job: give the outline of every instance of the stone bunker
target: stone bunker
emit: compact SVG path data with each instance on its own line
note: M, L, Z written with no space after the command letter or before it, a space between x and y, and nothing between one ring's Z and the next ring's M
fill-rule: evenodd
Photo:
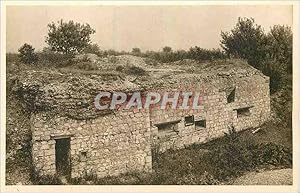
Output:
M211 62L198 62L191 60L186 60L165 64L161 64L147 59L130 56L117 56L112 59L93 61L99 66L99 70L91 71L79 71L69 68L58 69L51 71L27 71L17 79L18 92L27 108L31 111L32 137L32 158L35 169L42 175L60 175L74 178L92 174L101 177L135 171L152 172L152 151L157 150L162 152L171 149L179 149L195 143L203 143L221 136L232 126L239 131L244 129L258 127L268 119L270 112L269 78L243 61L237 60L226 60ZM137 92L146 93L154 90L160 92L173 92L178 91L199 92L203 98L203 106L199 109L193 110L175 109L163 109L153 107L149 109L109 110L96 111L93 101L99 91L106 91L110 92L121 91L128 93Z

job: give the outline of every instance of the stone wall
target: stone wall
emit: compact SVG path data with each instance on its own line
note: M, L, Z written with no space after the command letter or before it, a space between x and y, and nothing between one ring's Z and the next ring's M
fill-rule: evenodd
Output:
M161 93L165 92L182 91L191 91L200 93L202 105L198 110L167 109L161 110L158 105L153 107L148 110L119 110L96 118L83 120L77 120L68 117L56 115L50 115L46 113L37 113L32 116L32 152L33 162L37 170L42 174L52 175L56 173L55 156L55 147L56 139L70 137L71 148L71 177L79 177L88 174L95 174L99 177L118 174L135 171L143 171L147 172L151 171L152 165L152 160L151 149L158 149L158 151L165 151L168 149L178 149L196 143L202 143L221 136L228 131L230 126L234 126L238 131L253 127L257 127L268 119L270 112L269 78L261 75L252 75L254 76L238 78L235 80L224 79L224 82L219 82L212 84L185 85L175 89L170 89L160 90ZM229 96L234 91L233 100L229 102ZM194 99L190 98L189 104ZM82 153L84 153L84 159L82 159Z
M253 76L254 77L249 77L241 80L237 82L236 87L236 102L231 104L227 104L229 112L231 112L230 117L232 121L233 125L238 131L252 127L257 127L267 121L270 116L270 100L269 81L269 77ZM250 112L250 116L243 116L239 117L237 109L241 108L243 107L249 107Z
M184 110L176 109L162 110L157 106L150 111L151 128L152 138L152 147L158 148L160 152L169 149L178 149L196 143L203 143L223 135L228 132L229 128L232 126L238 131L250 128L254 128L264 123L268 118L270 114L270 103L269 82L269 78L259 75L255 75L251 77L244 77L227 84L229 89L234 90L234 101L230 102L227 99L230 93L231 92L226 92L227 87L220 89L209 84L203 85L192 85L194 86L179 88L183 91L189 91L198 92L202 98L203 107L197 110ZM186 124L185 118L191 117L189 116L194 116L194 123L190 124ZM166 124L173 125L167 129L159 129L160 126ZM205 127L197 125L197 121L204 121Z
M52 116L45 114L35 114L32 118L33 127L32 152L33 162L38 172L42 175L52 175L56 173L55 156L55 147L56 139L70 137L71 143L70 149L71 151L71 177L78 177L87 174L96 174L100 177L111 175L115 175L132 171L151 171L152 167L150 140L150 127L149 112L146 110L139 110L135 109L134 111L118 111L95 119L87 120L74 120L66 117ZM85 159L81 158L83 152L85 152Z

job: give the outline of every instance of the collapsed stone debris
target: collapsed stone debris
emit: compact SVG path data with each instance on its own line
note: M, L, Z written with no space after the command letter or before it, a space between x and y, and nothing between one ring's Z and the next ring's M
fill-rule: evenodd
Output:
M27 108L31 110L32 136L32 157L35 168L41 175L66 175L73 178L91 174L101 177L135 171L152 172L152 150L157 149L162 152L171 149L178 149L196 143L203 143L221 136L228 131L228 126L234 126L238 131L258 127L268 119L270 112L269 78L244 62L239 60L228 60L212 62L198 62L191 60L186 60L165 64L154 63L146 59L132 56L117 56L113 63L109 60L97 60L93 62L100 67L98 71L87 73L60 70L52 71L26 71L16 82L17 91ZM129 95L137 91L145 95L149 92L171 93L179 91L184 92L196 92L201 93L203 105L198 109L187 109L157 108L160 104L155 105L148 109L140 109L136 108L116 110L115 109L97 110L94 104L94 98L100 91L111 92L121 91ZM142 69L144 73L136 75L125 70L134 66ZM117 71L115 66L122 66L123 71Z

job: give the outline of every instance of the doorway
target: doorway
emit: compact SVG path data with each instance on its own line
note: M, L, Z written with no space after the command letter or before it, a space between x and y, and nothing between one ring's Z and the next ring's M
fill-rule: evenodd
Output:
M71 173L70 153L70 152L70 137L66 138L55 139L56 142L55 147L55 158L56 170L56 174L59 176L63 176L69 178Z

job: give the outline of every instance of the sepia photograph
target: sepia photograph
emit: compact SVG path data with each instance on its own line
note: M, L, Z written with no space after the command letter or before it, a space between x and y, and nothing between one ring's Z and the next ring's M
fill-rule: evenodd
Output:
M131 185L124 187L134 189L135 185L147 185L149 191L154 184L162 187L194 185L201 191L200 187L239 186L254 187L258 185L284 187L296 187L295 152L298 141L294 141L296 123L300 118L293 119L296 107L294 94L295 62L295 12L300 8L296 2L254 4L250 3L177 4L173 3L159 4L103 3L40 3L5 3L1 8L1 51L1 151L1 177L6 187L44 187L38 185L50 185L54 187L97 187L95 191L101 191L101 185Z

